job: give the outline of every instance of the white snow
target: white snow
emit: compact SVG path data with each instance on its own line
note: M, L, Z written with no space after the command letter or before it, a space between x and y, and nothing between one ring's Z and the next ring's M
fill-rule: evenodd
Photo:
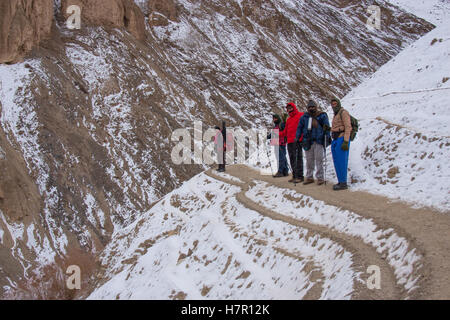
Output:
M335 242L317 235L306 238L307 230L271 220L243 207L233 198L240 189L200 174L164 198L138 221L126 229L115 234L114 240L106 249L102 257L102 263L107 267L105 283L92 293L90 299L170 299L180 292L186 294L185 299L301 299L315 283L304 270L305 266L312 263L315 271L320 271L324 275L321 299L347 299L351 297L354 281L359 279L359 274L352 270L352 255ZM301 259L299 260L283 254L282 249ZM209 291L201 293L207 287Z
M441 25L447 23L450 15L450 8L448 0L413 0L415 1L408 0L389 0L387 1L407 11L436 25Z
M240 179L223 172L214 172L214 174L218 176L232 181L238 183L244 183Z

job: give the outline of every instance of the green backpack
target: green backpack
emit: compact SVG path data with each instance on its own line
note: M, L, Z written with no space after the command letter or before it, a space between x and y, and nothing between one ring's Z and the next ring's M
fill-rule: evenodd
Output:
M349 113L351 121L351 125L352 129L350 136L350 141L353 141L356 137L357 133L359 129L359 123L357 119L355 118ZM343 121L342 118L342 113L345 109L343 107L342 110L340 112L341 121Z

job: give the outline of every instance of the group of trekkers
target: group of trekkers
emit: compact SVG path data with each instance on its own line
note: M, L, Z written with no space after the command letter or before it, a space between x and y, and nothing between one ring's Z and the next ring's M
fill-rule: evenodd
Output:
M333 186L333 190L343 190L348 189L347 176L349 152L352 130L352 119L348 111L343 108L339 99L334 98L330 101L334 114L331 126L326 112L321 111L316 102L312 100L308 102L305 113L298 110L297 106L291 102L286 105L286 121L278 114L273 115L274 128L272 132L278 132L278 139L275 134L269 134L267 138L271 140L271 144L278 147L277 159L278 165L278 170L274 178L285 177L289 175L289 166L286 156L288 152L292 175L290 182L297 184L301 183L308 185L314 183L314 170L318 185L326 184L324 163L327 147L331 146L333 161L338 180L337 184ZM217 133L215 138L216 150L218 154L219 172L225 172L225 151L233 149L233 145L228 145L233 139L226 131L225 123L223 122L221 127L216 126ZM303 151L305 151L306 163L306 178L304 174Z
M284 122L279 114L273 114L274 130L279 131L278 140L270 144L279 146L277 155L278 165L278 172L273 176L276 178L288 176L289 168L286 156L286 149L289 156L292 174L292 178L289 182L307 185L314 183L314 170L318 185L326 184L325 177L324 161L327 147L331 146L333 160L338 182L332 189L337 190L343 190L348 189L347 176L350 142L350 136L352 129L350 113L342 107L339 99L333 98L331 102L334 114L331 127L327 113L320 110L316 102L312 100L308 101L306 113L299 111L295 103L287 103L286 108L288 119ZM303 157L303 150L305 151L306 163L306 178L304 174ZM272 139L272 134L267 137Z

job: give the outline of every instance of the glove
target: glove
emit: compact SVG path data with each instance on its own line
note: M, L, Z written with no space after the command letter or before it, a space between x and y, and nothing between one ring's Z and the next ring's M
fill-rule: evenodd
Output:
M323 131L326 132L331 130L331 127L327 126L329 125L324 124L323 127Z
M350 150L349 149L349 142L344 140L341 146L341 150L346 151Z

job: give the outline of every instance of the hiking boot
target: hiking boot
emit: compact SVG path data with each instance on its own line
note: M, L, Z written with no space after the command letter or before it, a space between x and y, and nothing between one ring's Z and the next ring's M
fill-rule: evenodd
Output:
M343 190L347 190L348 188L348 187L347 183L340 183L336 185L333 188L333 190L338 191Z
M297 179L293 178L287 181L290 183L295 183L293 182Z
M303 182L305 180L301 178L297 178L295 179L294 179L293 183L298 184Z
M280 172L279 172L272 177L276 178L280 178L285 176Z
M317 182L317 186L318 184L319 186L325 184L325 181L323 180L318 180Z
M310 178L307 178L303 183L303 185L308 185L314 183L314 179Z

